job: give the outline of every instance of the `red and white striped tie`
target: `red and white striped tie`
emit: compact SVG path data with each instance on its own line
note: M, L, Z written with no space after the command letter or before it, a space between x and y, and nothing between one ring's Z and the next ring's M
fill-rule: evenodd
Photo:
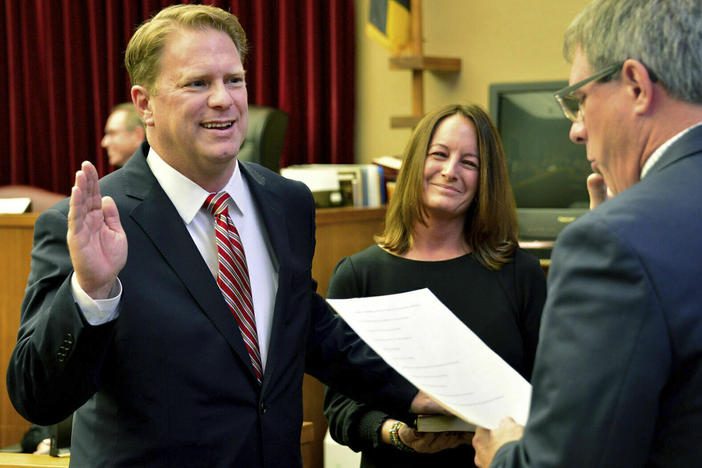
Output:
M252 363L257 380L260 384L262 380L262 369L251 291L250 281L244 251L239 234L228 213L227 203L230 197L225 191L208 195L204 205L207 210L212 213L215 219L215 231L219 262L217 281L223 295L239 326L246 347Z

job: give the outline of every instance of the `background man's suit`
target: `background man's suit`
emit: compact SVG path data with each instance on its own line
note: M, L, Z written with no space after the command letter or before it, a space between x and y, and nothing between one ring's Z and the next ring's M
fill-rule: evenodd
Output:
M310 268L314 251L314 204L309 190L255 164L238 162L263 219L280 271L269 350L262 388L258 387L236 322L178 213L150 171L145 158L149 148L145 143L122 169L101 180L101 194L114 197L129 244L128 263L119 275L123 288L118 320L98 327L88 326L73 301L69 278L72 268L66 245L67 200L37 218L31 272L22 313L18 344L8 371L8 391L20 414L37 423L56 423L87 401L75 414L71 463L77 466L125 466L279 467L300 465L299 434L302 421L302 380L304 371L362 398L378 401L396 411L407 410L415 390L377 358L329 312L323 300L315 292ZM47 402L38 411L36 401Z
M496 454L491 467L677 467L702 466L702 257L702 128L697 127L673 144L640 182L620 193L564 229L553 252L548 291L532 382L534 386L531 412L522 441L505 444Z

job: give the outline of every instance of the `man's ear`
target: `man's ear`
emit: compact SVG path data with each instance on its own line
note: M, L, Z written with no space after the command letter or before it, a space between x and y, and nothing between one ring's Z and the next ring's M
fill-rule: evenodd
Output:
M646 67L639 61L632 59L627 59L622 66L622 82L626 87L633 104L634 113L641 115L648 113L652 107L655 90L655 85Z
M131 94L132 100L142 120L146 126L154 126L153 113L151 105L150 93L142 86L138 85L134 85L131 89Z

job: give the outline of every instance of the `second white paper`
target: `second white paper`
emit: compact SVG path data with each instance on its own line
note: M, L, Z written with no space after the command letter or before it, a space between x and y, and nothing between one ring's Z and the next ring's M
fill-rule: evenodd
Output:
M418 388L424 391L449 411L467 421L493 430L505 416L513 417L518 424L525 424L528 415L531 392L531 385L486 345L426 288L405 293L382 296L346 299L328 299L327 301L360 337L391 366Z

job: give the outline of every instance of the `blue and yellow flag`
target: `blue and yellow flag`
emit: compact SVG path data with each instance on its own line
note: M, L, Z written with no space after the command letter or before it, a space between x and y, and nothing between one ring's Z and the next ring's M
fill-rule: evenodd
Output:
M408 45L410 38L410 0L370 0L369 18L366 28L366 33L369 37L378 42L395 55L399 54L402 49Z

